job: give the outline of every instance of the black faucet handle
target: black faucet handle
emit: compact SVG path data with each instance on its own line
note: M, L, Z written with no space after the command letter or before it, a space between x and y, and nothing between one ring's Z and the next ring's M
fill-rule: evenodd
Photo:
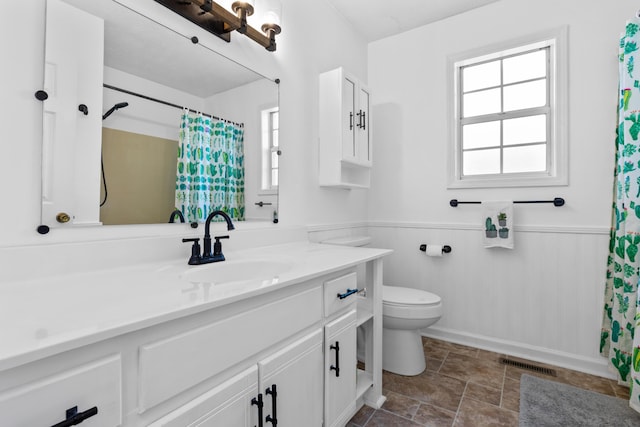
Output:
M184 238L183 237L182 242L193 242L191 256L187 264L194 265L200 264L201 258L200 251L199 238Z
M227 235L223 236L214 236L215 242L213 248L213 256L219 258L221 258L221 261L225 259L223 254L222 253L222 243L219 241L222 239L228 239L230 235Z

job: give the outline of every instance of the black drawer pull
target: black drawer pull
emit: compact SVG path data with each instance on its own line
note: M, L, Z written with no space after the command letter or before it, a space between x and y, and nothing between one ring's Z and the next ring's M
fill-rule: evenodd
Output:
M54 425L51 427L68 427L76 425L81 423L85 420L97 414L99 409L95 406L83 412L77 412L77 406L66 410L66 420L65 420Z
M263 401L263 397L261 393L259 393L257 398L254 397L251 401L251 404L254 405L258 406L258 426L256 427L263 427L263 408L264 404Z
M358 290L356 289L347 289L345 293L342 294L338 293L337 296L341 300L346 298L358 292Z
M277 395L276 386L274 383L271 388L267 388L265 392L268 395L272 395L272 414L267 416L265 419L266 422L270 422L273 427L277 427Z
M330 370L335 370L336 377L339 377L340 369L340 365L339 352L340 350L339 345L339 341L336 341L335 345L330 345L330 350L335 350L336 354L336 362L335 366L333 365L330 366Z

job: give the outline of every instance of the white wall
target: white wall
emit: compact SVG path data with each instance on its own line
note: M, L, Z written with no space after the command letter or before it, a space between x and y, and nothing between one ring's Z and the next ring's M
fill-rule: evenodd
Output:
M366 79L366 43L326 2L310 0L283 0L283 32L278 38L278 52L270 53L240 34L232 33L232 41L228 44L211 35L193 28L191 24L151 0L120 0L132 7L152 15L155 19L184 29L185 33L198 35L201 42L271 78L280 78L282 164L280 218L282 227L315 223L338 223L361 221L366 217L366 193L320 189L317 184L317 135L318 73L342 65ZM169 229L165 226L115 226L68 230L54 230L44 237L34 231L40 222L40 147L42 127L42 105L32 94L42 86L44 47L44 0L26 0L21 2L3 4L0 16L0 46L5 65L0 72L3 97L0 113L3 136L0 142L3 154L0 158L0 179L4 182L0 223L0 246L9 249L22 245L39 246L61 242L87 242L150 236L183 235L192 231ZM0 268L10 268L5 259L0 258ZM127 253L127 245L123 240L123 253ZM331 30L327 31L327 22L331 23Z
M206 99L205 104L206 110L217 116L240 123L244 123L244 156L245 178L245 220L264 220L271 221L273 217L273 212L277 210L278 196L272 191L262 191L262 157L263 153L262 142L262 111L278 107L278 84L266 79L262 79L221 93ZM254 203L261 202L271 204L260 207Z
M372 43L369 47L369 82L374 94L374 144L376 164L373 170L369 215L375 244L396 250L385 266L386 282L432 290L444 298L445 317L425 333L563 364L575 364L584 370L605 373L603 360L598 355L600 321L612 195L617 79L617 50L619 33L624 29L625 21L634 15L639 4L597 1L584 2L575 0L526 2L503 0L455 17ZM569 26L569 186L556 187L448 190L446 162L448 138L447 56L565 25ZM480 209L476 204L450 208L448 200L548 200L561 195L568 204L560 209L549 205L515 205L515 250L482 249ZM452 245L453 253L442 258L428 258L418 251L419 243L444 243Z

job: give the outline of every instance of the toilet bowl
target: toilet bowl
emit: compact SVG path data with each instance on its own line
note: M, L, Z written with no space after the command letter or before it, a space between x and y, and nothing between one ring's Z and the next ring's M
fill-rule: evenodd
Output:
M382 294L383 304L383 357L382 361L383 369L393 373L408 376L418 375L425 370L426 365L420 330L430 326L438 321L442 315L442 302L439 296L425 291L411 288L391 286L384 285Z
M382 364L384 370L401 375L410 376L418 375L425 370L426 365L420 330L429 327L439 320L442 315L442 302L439 296L425 291L413 288L382 285L382 292L383 319ZM350 246L367 246L372 240L367 236L352 236L344 238L332 239L322 243ZM359 348L358 354L362 353Z

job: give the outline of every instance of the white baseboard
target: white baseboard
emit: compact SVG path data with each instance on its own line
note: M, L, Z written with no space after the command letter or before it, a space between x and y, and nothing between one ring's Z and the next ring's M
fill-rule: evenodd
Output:
M611 379L616 379L615 375L608 369L606 359L601 357L591 358L536 346L510 341L433 326L421 332L423 336L468 346L479 348L490 351L552 365Z

